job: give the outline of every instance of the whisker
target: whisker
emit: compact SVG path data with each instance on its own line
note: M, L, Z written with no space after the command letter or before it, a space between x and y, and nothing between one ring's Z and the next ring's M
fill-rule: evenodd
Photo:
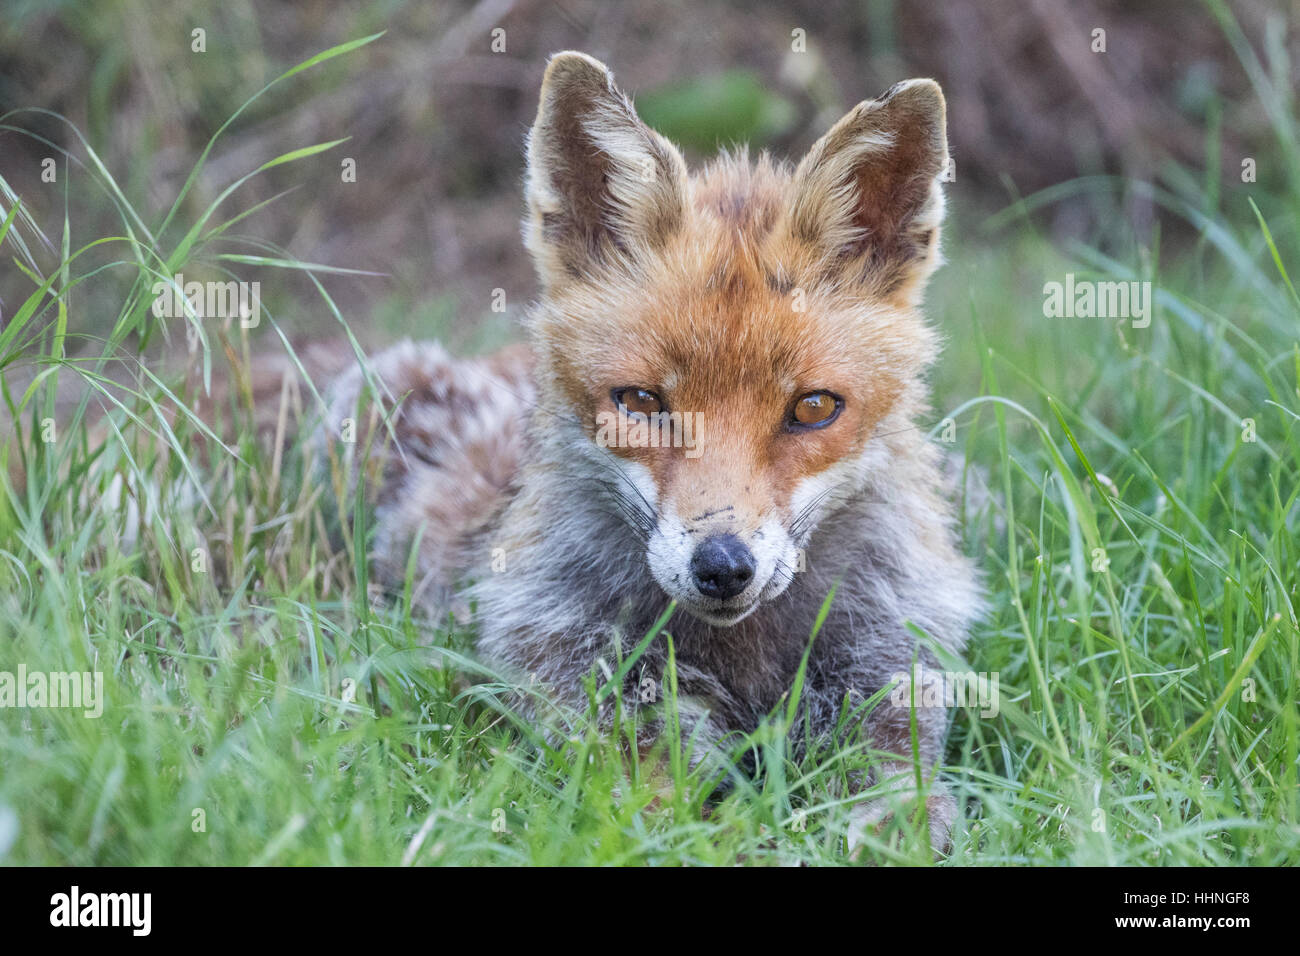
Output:
M611 479L598 476L575 473L562 473L566 477L584 483L593 484L603 489L607 493L600 497L603 503L611 504L615 510L643 540L647 540L656 527L657 514L647 513L640 504L648 505L643 496L639 496L640 502L626 493Z
M818 494L814 499L804 506L791 522L789 534L797 539L802 537L808 526L820 509L820 507L830 496L838 491L835 487L831 487Z
M614 469L615 474L633 491L644 506L646 514L656 521L658 520L658 511L645 497L638 486L625 473L620 465L615 464Z

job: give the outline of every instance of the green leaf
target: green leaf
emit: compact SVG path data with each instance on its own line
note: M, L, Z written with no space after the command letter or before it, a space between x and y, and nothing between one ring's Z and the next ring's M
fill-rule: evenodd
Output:
M711 153L721 145L751 141L766 142L792 128L796 118L796 110L789 101L767 89L755 74L746 70L735 70L705 76L665 86L637 97L637 108L640 116L650 125L667 137L694 151Z

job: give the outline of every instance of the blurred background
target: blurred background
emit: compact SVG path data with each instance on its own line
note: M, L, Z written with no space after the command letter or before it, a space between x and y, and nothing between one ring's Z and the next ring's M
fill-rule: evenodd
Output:
M301 260L385 273L384 278L330 277L328 289L363 337L380 342L400 334L439 335L461 350L480 350L500 340L535 286L519 237L523 142L548 54L576 47L607 61L645 119L698 159L739 140L796 159L845 110L910 75L935 76L946 90L956 179L950 186L949 259L970 246L967 262L1002 241L992 214L1049 188L1059 191L1035 218L1035 229L1057 246L1076 240L1120 257L1159 238L1167 249L1195 240L1195 229L1164 222L1142 191L1091 188L1082 178L1114 173L1207 197L1212 208L1237 184L1243 157L1257 161L1258 190L1290 191L1269 116L1251 87L1261 76L1284 91L1295 90L1296 4L1281 0L1008 0L924 2L845 0L775 3L492 0L453 2L229 0L225 2L114 0L94 3L6 0L0 4L0 113L33 106L59 114L84 134L86 145L54 114L23 111L3 121L36 137L0 129L0 171L57 245L67 203L73 245L122 230L107 194L49 145L64 147L83 164L92 146L145 223L160 224L210 136L257 90L288 68L335 44L386 29L383 39L292 78L255 103L224 133L177 218L186 229L231 182L290 149L350 136L340 147L257 175L226 201L225 217L292 190L239 223L238 232L283 246ZM303 276L282 276L262 293L276 320L301 337L330 321ZM6 264L0 267L0 298L10 310L30 292L31 282ZM41 181L41 160L58 157L58 182ZM505 291L506 312L491 310L495 289ZM343 160L355 160L355 182L344 182ZM195 52L194 30L204 30L204 51Z

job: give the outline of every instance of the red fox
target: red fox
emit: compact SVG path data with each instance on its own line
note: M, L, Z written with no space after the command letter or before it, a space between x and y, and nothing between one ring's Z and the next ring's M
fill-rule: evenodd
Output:
M790 692L821 608L834 587L830 609L810 649L795 736L844 734L840 716L883 689L900 673L941 681L931 649L919 646L910 623L952 654L960 653L982 602L974 570L957 549L935 448L917 426L928 413L924 375L939 346L919 311L924 284L937 265L947 151L944 97L932 79L905 81L842 117L795 168L737 149L691 174L676 147L642 122L603 64L580 52L551 58L527 146L525 241L540 277L541 295L525 319L528 342L485 359L456 361L435 344L399 344L337 380L329 415L334 430L376 392L390 415L392 441L378 462L375 570L387 583L401 587L414 552L415 584L423 604L444 614L458 593L475 605L479 653L498 669L541 684L556 701L585 707L584 679L599 664L631 651L673 600L672 632L684 733L707 742L752 729ZM932 774L948 727L944 708L915 709L919 753L912 746L912 710L884 700L864 718L870 748L894 756L863 784L924 774L932 841L946 844L956 805ZM629 699L667 667L666 640L653 641L628 677ZM858 808L862 821L881 819L879 803Z

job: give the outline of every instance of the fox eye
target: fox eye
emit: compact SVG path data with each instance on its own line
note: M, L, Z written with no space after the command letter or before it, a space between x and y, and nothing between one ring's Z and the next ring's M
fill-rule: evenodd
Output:
M663 403L657 394L646 389L631 387L614 389L611 393L611 397L616 404L628 413L649 416L663 411Z
M825 427L835 420L843 406L843 402L838 396L826 391L807 393L796 400L788 426L796 429Z

